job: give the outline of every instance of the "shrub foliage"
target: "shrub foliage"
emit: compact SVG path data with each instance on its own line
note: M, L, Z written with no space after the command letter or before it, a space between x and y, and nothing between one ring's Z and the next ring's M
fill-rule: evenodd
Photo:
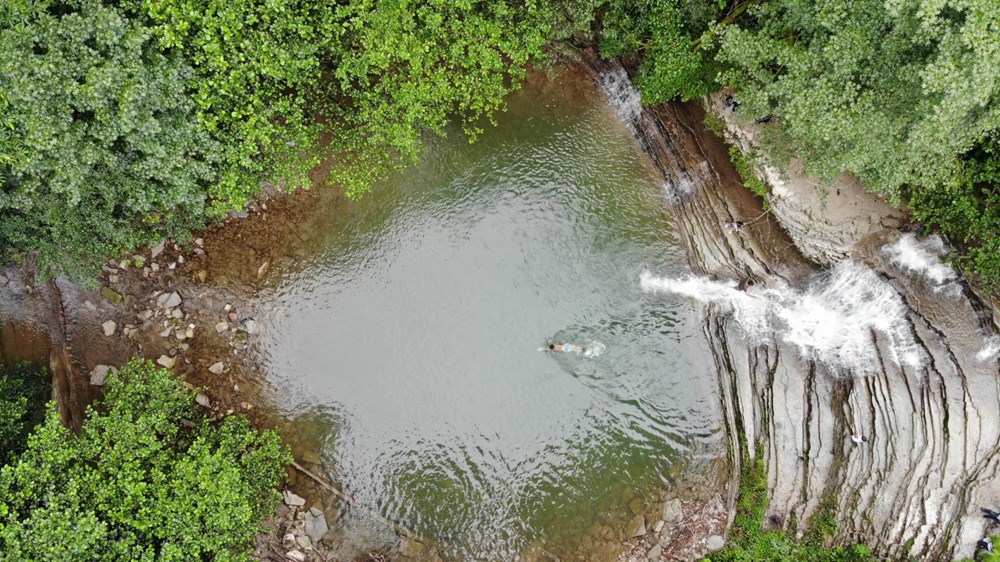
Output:
M28 435L33 428L44 419L44 405L49 393L49 381L46 369L33 366L22 362L8 368L0 367L0 466L6 464L25 449Z
M53 405L49 408L45 421L31 434L25 451L11 464L0 469L0 560L6 561L243 560L261 519L269 513L278 499L276 485L284 478L283 465L291 460L274 432L256 433L243 417L229 417L216 424L196 411L192 393L183 389L170 372L155 368L149 362L134 360L117 375L109 374L104 402L89 409L79 436L62 426Z

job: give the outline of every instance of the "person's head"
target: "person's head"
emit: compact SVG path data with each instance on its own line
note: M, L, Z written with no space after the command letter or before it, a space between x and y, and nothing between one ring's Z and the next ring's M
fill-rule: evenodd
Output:
M549 347L550 350L554 350L555 348L555 344L550 344Z

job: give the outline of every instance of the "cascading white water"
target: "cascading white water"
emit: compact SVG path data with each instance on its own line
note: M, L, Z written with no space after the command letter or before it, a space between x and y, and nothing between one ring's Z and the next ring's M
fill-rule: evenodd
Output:
M730 314L747 338L756 343L781 341L795 346L805 359L824 364L839 374L867 374L878 370L879 358L875 335L885 341L890 357L898 365L920 368L926 361L926 356L915 340L907 317L908 307L893 286L868 267L853 261L845 261L828 272L816 276L803 291L784 285L767 288L751 287L743 292L734 281L720 281L694 276L679 278L657 277L647 272L641 276L641 287L648 292L663 292L684 295L720 307L723 313Z
M958 286L954 283L957 279L957 275L953 268L941 261L941 256L946 255L946 248L940 237L932 236L919 241L913 233L907 233L900 237L897 241L882 248L881 252L889 258L891 262L912 274L920 276L926 279L936 292L948 288L959 291Z

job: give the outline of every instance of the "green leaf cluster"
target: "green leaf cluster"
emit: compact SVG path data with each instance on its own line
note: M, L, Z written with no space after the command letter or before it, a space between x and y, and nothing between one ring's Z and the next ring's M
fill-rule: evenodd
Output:
M602 10L600 50L605 57L636 56L641 59L636 82L645 103L654 104L677 98L688 100L700 97L718 89L716 78L718 68L713 57L701 47L700 37L715 27L715 19L724 17L728 3L685 0L609 0Z
M829 504L825 510L821 505L818 516L814 516L802 542L797 541L793 535L794 531L764 531L763 527L768 504L766 467L762 457L763 449L758 446L756 459L745 458L741 475L740 487L730 544L723 550L707 557L703 562L875 562L876 560L865 545L837 546L827 546L828 541L835 537L835 526ZM833 498L825 498L829 502Z
M28 435L32 429L44 419L44 404L48 397L50 388L47 370L24 362L20 362L10 367L0 367L0 466L8 463L25 449Z
M183 389L171 373L136 359L116 374L108 374L105 399L98 408L90 407L79 436L62 426L52 404L44 421L30 436L26 450L11 464L0 469L0 561L247 560L246 553L263 517L269 514L278 499L276 485L284 478L283 465L291 460L275 433L258 434L243 417L229 417L219 423L211 422L196 411L192 393Z
M829 179L847 171L859 177L868 188L896 202L911 203L918 219L926 220L955 239L970 242L964 262L989 279L1000 280L1000 267L988 257L996 255L995 227L978 220L977 213L992 204L989 194L997 184L983 150L1000 127L1000 6L994 0L851 0L843 2L773 0L751 6L748 18L728 28L718 39L717 60L728 67L721 79L736 89L743 114L750 119L773 115L774 123L765 134L765 146L777 153L785 143L804 161L806 172Z
M0 5L0 259L36 257L44 270L93 273L100 259L164 237L185 238L186 232L245 204L267 182L289 189L308 184L307 174L321 156L320 145L338 155L330 178L358 196L385 174L418 158L426 133L443 134L455 115L474 137L483 117L502 107L503 97L517 87L528 63L542 59L545 45L579 25L589 14L589 0L507 2L502 0L347 0L330 5L303 0L16 0Z

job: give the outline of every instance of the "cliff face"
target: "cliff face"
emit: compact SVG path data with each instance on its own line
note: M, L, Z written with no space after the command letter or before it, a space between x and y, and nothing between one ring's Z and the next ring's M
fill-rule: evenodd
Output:
M728 497L732 503L740 459L762 443L769 476L770 524L786 527L794 517L801 532L816 513L836 515L839 543L866 542L880 555L944 560L973 554L976 541L988 530L978 506L1000 506L1000 483L997 478L1000 442L1000 373L996 316L941 259L947 249L935 238L922 239L892 229L901 223L901 215L845 178L825 197L807 189L808 179L781 177L774 214L763 214L762 202L744 188L729 162L725 145L704 127L699 106L670 104L643 110L622 66L584 54L622 115L632 123L637 140L661 176L692 266L704 275L686 280L647 276L642 283L647 290L681 294L704 303L704 331L712 349L734 466Z

